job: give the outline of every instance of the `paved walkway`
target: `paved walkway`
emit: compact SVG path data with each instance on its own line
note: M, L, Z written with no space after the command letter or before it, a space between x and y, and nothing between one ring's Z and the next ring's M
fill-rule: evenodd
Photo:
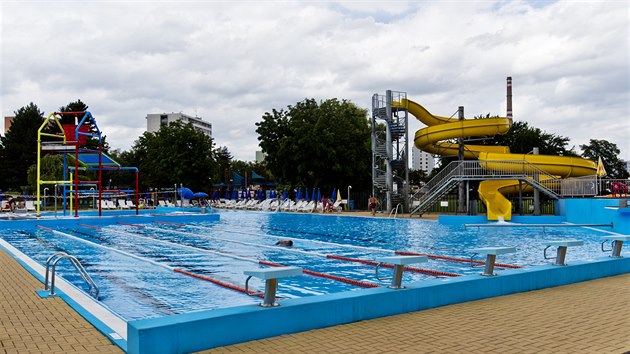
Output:
M630 273L618 276L554 288L482 300L400 315L277 337L209 350L203 353L397 353L458 353L462 352L495 353L630 353ZM0 353L117 353L122 352L59 298L41 299L34 291L43 285L0 249Z
M123 353L120 349L71 308L60 298L56 297L42 299L34 291L43 288L43 284L29 273L16 261L4 251L0 249L0 353Z
M208 354L229 353L359 353L363 354L372 353L624 353L630 351L630 274L617 276L565 286L447 306L439 308L327 328L255 341L204 351Z

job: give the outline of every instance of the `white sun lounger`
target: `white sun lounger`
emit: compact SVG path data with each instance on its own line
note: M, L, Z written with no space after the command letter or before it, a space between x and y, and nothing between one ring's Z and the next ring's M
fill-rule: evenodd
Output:
M315 208L315 203L314 201L310 201L305 205L304 206L299 208L298 211L301 212L313 212Z

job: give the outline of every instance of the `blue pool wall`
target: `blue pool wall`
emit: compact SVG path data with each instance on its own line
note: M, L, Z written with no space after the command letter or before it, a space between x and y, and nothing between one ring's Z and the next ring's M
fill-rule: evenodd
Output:
M532 224L563 223L565 222L579 224L612 224L612 227L597 227L606 231L611 231L622 234L630 234L630 207L618 208L621 199L617 198L586 198L584 199L563 199L556 201L556 206L555 210L558 215L528 216L513 215L511 222L517 223ZM474 216L461 216L445 215L438 218L439 223L449 225L476 224L481 224L488 223L486 215Z
M567 266L557 266L549 265L501 271L498 276L490 277L475 275L446 279L438 279L414 283L401 290L382 288L367 289L305 298L282 300L280 307L268 308L252 305L182 314L154 319L147 319L128 322L128 332L127 349L129 353L175 353L190 352L275 336L415 311L474 300L570 284L630 272L630 258L615 258L603 257L595 260L576 262Z
M620 199L607 199L590 198L588 199L563 199L556 202L556 208L560 214L566 217L566 221L572 223L613 223L612 231L623 234L630 234L630 207L619 208Z

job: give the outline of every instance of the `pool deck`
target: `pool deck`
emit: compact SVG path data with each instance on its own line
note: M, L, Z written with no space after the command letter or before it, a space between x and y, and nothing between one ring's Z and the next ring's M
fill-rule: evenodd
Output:
M630 273L566 286L475 301L405 314L276 337L208 350L203 353L418 353L441 352L524 353L622 353L630 351L630 336L626 333L630 325ZM46 352L51 353L118 353L123 352L59 298L40 298L34 291L42 288L42 284L9 255L0 249L0 353Z

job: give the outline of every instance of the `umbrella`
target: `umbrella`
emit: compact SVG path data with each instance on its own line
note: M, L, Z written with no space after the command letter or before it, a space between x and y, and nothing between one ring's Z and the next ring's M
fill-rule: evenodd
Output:
M192 197L195 198L204 198L208 197L208 194L204 192L198 192L194 193Z
M308 188L306 188L305 191L305 199L306 201L310 201L310 196L308 190Z
M321 189L317 188L317 199L315 200L320 201L322 199L321 195L320 190Z
M212 199L214 200L218 200L219 198L219 191L214 191L213 196L212 194Z
M341 202L342 198L341 195L340 190L337 190L337 194L336 201Z
M333 190L331 194L330 193L330 198L333 199L336 197L336 188L333 188Z
M230 199L229 191L226 189L225 192L225 199Z
M230 199L237 200L238 198L238 191L235 189L233 189L232 194L232 198Z
M259 189L257 195L257 199L259 200L263 200L263 193L262 189Z
M282 199L285 200L287 199L287 193L286 189L284 190L283 191Z
M182 197L186 199L190 199L192 198L194 193L188 188L184 187L180 188L178 188L178 192L180 195Z
M312 193L312 201L317 201L316 196L316 188L313 188Z
M301 200L302 198L301 188L300 190L298 187L296 195L296 200Z

